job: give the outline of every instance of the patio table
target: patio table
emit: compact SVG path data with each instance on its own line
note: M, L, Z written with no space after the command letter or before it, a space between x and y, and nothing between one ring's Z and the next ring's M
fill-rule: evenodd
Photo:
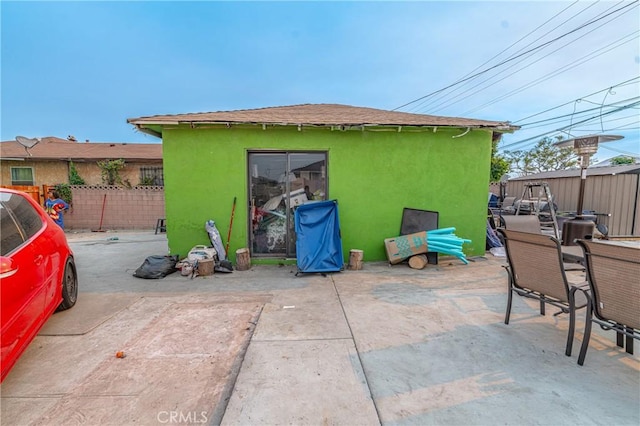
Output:
M577 245L573 246L566 246L562 245L561 248L562 253L564 262L573 263L577 263L584 264L584 255L582 247Z
M584 265L584 254L581 246L575 245L577 246L561 246L561 250L563 255L563 260L566 262L579 263ZM640 250L640 239L613 239L609 240L592 240L595 242L605 244L618 245L632 247Z

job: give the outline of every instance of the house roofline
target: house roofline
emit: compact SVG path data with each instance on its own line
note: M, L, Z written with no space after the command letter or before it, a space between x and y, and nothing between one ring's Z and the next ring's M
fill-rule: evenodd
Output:
M398 129L409 128L424 131L440 127L449 128L490 130L496 133L509 133L517 130L521 127L512 125L507 121L497 121L425 115L335 104L305 104L244 110L147 116L127 119L128 123L133 125L139 130L160 137L165 127L170 126L196 128L206 126L262 126L264 131L268 127L281 126L303 128L326 128L346 130Z
M260 126L264 131L269 127L297 127L299 131L304 128L311 129L326 129L344 131L390 131L401 132L405 130L426 132L430 131L435 133L438 128L469 130L488 130L496 134L511 133L519 129L519 126L504 125L494 126L485 125L445 124L426 124L422 125L408 124L392 124L358 123L330 124L274 122L230 121L197 120L188 121L151 121L135 120L127 120L139 131L162 139L162 132L163 128L189 128L193 129L206 128L206 126L226 128L246 126ZM160 132L147 126L160 127Z

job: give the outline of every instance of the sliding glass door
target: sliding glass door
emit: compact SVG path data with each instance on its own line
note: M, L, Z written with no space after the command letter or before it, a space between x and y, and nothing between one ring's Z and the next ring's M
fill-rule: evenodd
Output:
M251 255L257 257L295 257L294 209L299 205L313 200L325 200L327 192L326 165L326 152L269 152L253 151L248 154L249 188L249 204L250 209L249 220Z

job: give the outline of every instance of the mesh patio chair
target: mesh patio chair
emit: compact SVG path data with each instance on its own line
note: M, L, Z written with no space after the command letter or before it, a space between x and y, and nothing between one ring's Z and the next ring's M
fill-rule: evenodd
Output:
M505 197L501 204L499 209L502 213L512 215L515 213L515 207L514 205L517 197L513 197L509 196L510 197Z
M516 216L500 216L500 222L501 226L509 230L539 234L541 234L541 225L538 217L534 215L520 215Z
M587 279L590 290L588 296L589 302L587 307L584 336L578 360L578 365L583 365L588 347L591 333L592 323L596 323L606 330L614 330L617 334L617 345L623 348L623 341L626 336L626 353L633 354L634 339L640 339L640 249L605 243L601 243L585 240L577 240L578 244L583 248L587 272Z
M541 224L539 218L534 215L521 215L517 216L500 216L500 224L504 229L537 234L542 234ZM576 263L563 255L564 269L566 271L572 270L573 271L584 271L585 267L580 263Z
M560 242L552 236L502 229L497 229L504 238L508 264L505 268L508 273L508 298L504 324L509 324L510 315L512 306L513 294L538 300L540 304L540 314L545 316L545 305L549 304L560 309L555 315L569 313L569 327L565 352L567 356L571 356L575 325L575 311L587 306L586 283L573 284L568 282L563 263ZM584 290L580 292L572 291L572 287L579 287Z

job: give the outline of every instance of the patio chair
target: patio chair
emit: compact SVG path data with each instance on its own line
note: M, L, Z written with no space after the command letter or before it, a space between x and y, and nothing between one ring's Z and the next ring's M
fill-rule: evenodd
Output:
M583 365L588 347L591 333L592 323L597 323L605 330L614 330L617 334L617 345L623 348L623 340L626 335L626 353L633 354L634 339L640 339L640 249L607 243L584 240L576 240L583 249L587 272L587 278L589 289L584 336L578 360L578 365Z
M586 289L586 283L581 283L582 292L571 291L575 284L568 283L563 263L560 242L554 237L541 234L523 232L506 229L498 229L504 239L508 265L504 267L508 273L508 298L504 324L509 324L513 294L538 300L540 304L540 314L545 316L545 305L548 304L561 309L555 315L569 313L569 327L565 352L567 356L571 355L575 326L575 311L587 306Z
M542 234L541 224L539 218L535 215L521 215L517 216L500 216L500 224L504 229L537 234ZM563 254L564 270L567 271L571 270L574 271L585 271L584 265L579 262L575 262L572 257Z
M503 213L513 215L515 212L515 208L514 204L516 200L516 197L512 197L510 196L504 198L500 205L500 209Z
M539 219L536 215L509 215L505 216L500 216L500 222L501 226L509 230L539 234L541 234L541 225Z

